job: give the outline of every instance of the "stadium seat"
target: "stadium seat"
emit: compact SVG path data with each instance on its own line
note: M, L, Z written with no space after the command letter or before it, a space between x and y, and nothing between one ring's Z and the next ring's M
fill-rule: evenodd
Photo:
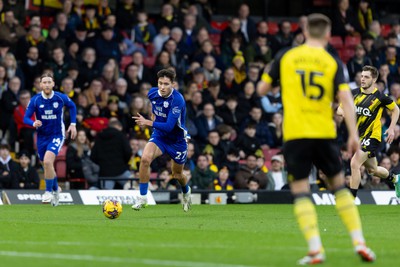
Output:
M358 36L346 36L345 39L344 43L344 47L348 49L354 49L356 45L360 44L361 42L361 38Z
M296 31L299 27L298 23L296 22L292 22L291 25L291 30L292 32Z
M383 37L387 37L389 33L390 33L392 29L391 30L391 25L389 24L382 24L381 27L381 34Z
M132 56L123 56L121 59L119 66L120 64L120 70L123 72L125 70L126 66L128 66L132 61Z
M153 43L148 43L145 48L146 48L147 55L150 56L150 57L154 55L154 47Z
M272 148L270 149L263 149L263 152L266 163L268 161L271 161L271 159L274 155L278 154L281 150L281 149Z
M222 31L226 28L227 28L230 22L228 21L224 21L220 22L216 21L211 21L211 27L217 30Z
M209 35L211 43L212 41L213 46L219 46L220 44L221 39L221 35L218 33L213 33L209 34Z
M86 179L84 178L67 178L67 180L70 184L70 188L73 189L88 189L88 185ZM77 186L78 185L80 186Z
M66 157L67 147L65 144L60 150L60 151L55 160L54 165L56 173L57 176L59 180L66 180L67 176Z
M275 34L279 31L279 27L278 23L274 22L268 22L268 33L271 34Z
M355 53L354 48L342 48L344 49L340 50L339 55L343 62L346 63L353 57Z
M342 37L338 36L331 36L331 38L329 42L336 50L339 50L343 48L343 41Z
M152 68L154 66L156 58L153 56L151 57L144 57L144 59L143 64L147 67Z

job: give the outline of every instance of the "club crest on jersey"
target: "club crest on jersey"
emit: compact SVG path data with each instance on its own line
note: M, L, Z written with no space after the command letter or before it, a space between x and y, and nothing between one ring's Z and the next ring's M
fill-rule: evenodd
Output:
M177 106L173 108L172 111L173 114L180 114L181 111L178 106Z
M58 108L59 105L58 102L54 102L53 105L54 108Z
M163 104L164 108L168 108L169 104L167 101L164 101Z

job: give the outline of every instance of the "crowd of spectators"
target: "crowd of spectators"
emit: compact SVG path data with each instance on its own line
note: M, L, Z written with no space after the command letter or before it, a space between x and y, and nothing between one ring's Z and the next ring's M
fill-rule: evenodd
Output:
M44 71L54 73L57 91L67 94L77 105L77 125L79 132L77 140L67 142L67 177L72 178L85 178L89 188L102 188L98 176L116 177L129 168L130 174L122 177L137 177L141 153L153 129L136 126L131 117L139 113L149 119L151 115L151 105L147 98L148 89L157 85L155 73L161 69L173 66L178 74L175 88L183 94L187 104L187 128L191 137L185 169L193 189L231 190L236 189L267 190L280 190L287 187L287 175L284 169L284 158L279 152L282 146L282 101L278 83L267 96L258 97L256 87L261 75L281 48L301 45L304 41L303 29L307 26L307 16L301 16L295 21L284 19L278 22L278 31L271 29L272 23L265 20L255 20L248 4L242 3L223 28L212 26L213 9L208 0L167 0L162 4L160 14L152 17L132 0L119 0L114 7L106 0L99 0L97 5L85 5L83 0L64 0L62 8L47 18L48 25L43 24L44 19L36 13L25 10L23 1L0 0L0 128L3 142L0 148L0 188L38 188L37 174L27 177L28 165L39 166L34 164L35 155L34 129L22 123L22 118L31 95L40 93L39 78ZM400 34L400 21L394 21L385 33L368 0L359 0L356 6L351 7L348 0L338 0L331 15L333 23L332 32L335 38L326 48L342 59L347 68L350 83L355 88L360 86L360 69L367 64L379 68L380 76L377 86L382 91L392 96L396 103L400 104L400 68L399 64ZM170 178L169 158L163 156L152 163L152 178L156 178L150 189L175 189L176 185ZM378 159L388 168L400 172L399 159L400 125L394 143L390 148L383 142ZM113 154L104 147L112 136L119 136L120 131L130 146L130 156ZM384 188L378 181L364 172L362 185L366 188ZM339 145L345 146L346 132L340 117L336 117ZM320 189L326 186L317 171L309 176ZM344 169L349 176L348 159L343 150ZM107 188L128 188L123 185L108 183ZM389 116L384 116L383 127L388 125ZM110 164L117 157L120 161ZM33 159L31 164L24 158Z

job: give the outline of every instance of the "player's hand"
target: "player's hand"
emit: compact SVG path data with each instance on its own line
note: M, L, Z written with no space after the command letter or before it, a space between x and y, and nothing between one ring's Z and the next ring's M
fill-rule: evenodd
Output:
M357 135L353 136L349 136L347 142L347 148L349 153L353 154L360 149L360 144L359 139Z
M33 127L37 128L42 126L42 122L40 120L36 120L33 124Z
M139 113L137 113L137 116L132 116L132 117L135 121L136 124L141 127L146 125L146 121L148 121Z
M70 135L70 138L74 140L76 138L77 134L76 125L71 124L68 129L67 131L67 135Z
M395 134L394 129L392 128L388 128L385 132L384 134L387 135L386 140L386 141L389 145L393 142Z

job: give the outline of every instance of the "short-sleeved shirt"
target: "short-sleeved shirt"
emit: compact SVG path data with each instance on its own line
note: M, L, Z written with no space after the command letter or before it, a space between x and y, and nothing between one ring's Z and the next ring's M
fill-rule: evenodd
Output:
M357 122L357 127L359 132L360 140L367 138L374 138L381 142L382 132L381 117L384 109L393 110L396 104L388 95L381 93L376 87L373 92L367 95L362 88L352 89L352 93L354 98L354 103L356 108Z
M278 54L269 73L262 76L263 81L270 83L276 81L280 81L282 98L284 110L283 131L285 141L300 139L332 139L336 138L336 129L333 117L332 103L334 102L337 91L341 91L350 90L345 78L341 61L329 53L323 48L313 47L306 44L289 49Z

